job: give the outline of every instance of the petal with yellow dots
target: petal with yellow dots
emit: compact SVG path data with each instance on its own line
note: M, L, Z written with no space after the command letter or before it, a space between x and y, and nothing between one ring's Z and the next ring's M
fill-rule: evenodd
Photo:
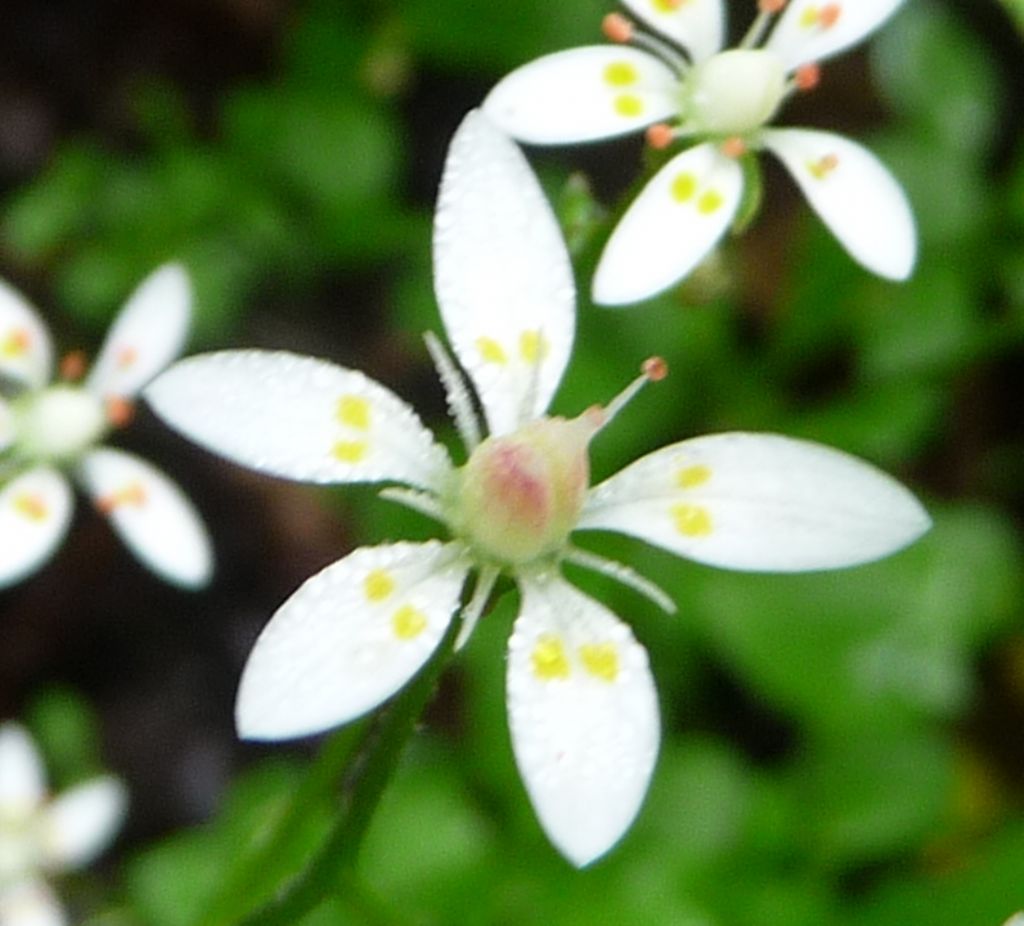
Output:
M65 535L72 513L72 494L66 479L55 469L48 467L37 467L11 480L0 491L0 588L12 584L24 578L43 564L52 554Z
M884 23L902 4L905 0L791 0L765 44L765 48L780 56L790 71L804 64L821 61L856 44Z
M665 64L651 54L630 47L588 46L546 55L518 68L503 78L490 92L482 105L484 113L502 130L519 141L541 145L578 143L617 136L640 130L650 124L676 116L679 108L679 79Z
M46 882L39 878L26 877L4 885L0 890L0 923L13 926L69 926L69 921L58 899Z
M150 274L131 295L114 321L86 382L87 389L105 398L132 398L157 374L180 354L186 340L190 318L192 297L190 281L184 267L178 264L166 264Z
M771 434L730 433L701 437L668 446L642 458L591 490L578 525L580 529L605 529L630 534L685 557L712 565L746 571L793 572L853 566L889 555L919 538L930 526L930 518L915 497L898 482L866 462L827 446Z
M24 820L29 818L46 797L46 779L41 757L29 733L19 723L7 722L0 725L0 819L11 820Z
M143 395L160 416L194 442L235 462L272 475L317 483L395 481L434 491L442 490L452 467L446 452L433 438L410 407L387 389L362 374L327 362L290 353L249 350L221 352L191 357L176 363L146 388Z
M428 660L442 638L456 610L469 566L459 545L436 542L404 543L360 548L307 580L276 612L260 636L243 671L236 707L238 733L246 739L271 740L305 736L349 721L377 707L406 684Z
M507 693L510 731L517 765L542 827L557 849L576 866L585 866L610 850L630 827L642 804L654 766L660 737L657 699L646 653L627 626L605 607L574 588L558 576L521 579L522 606L509 642Z
M126 787L114 776L102 776L82 783L62 793L43 809L39 823L40 828L38 836L43 855L48 866L60 870L76 869L88 864L107 848L122 825L128 802Z
M742 172L736 161L722 154L713 143L705 143L689 149L670 160L649 182L630 206L615 228L600 258L593 281L593 297L598 304L621 305L637 302L651 297L684 278L704 259L727 230L740 204L743 186Z
M724 0L623 0L624 6L654 29L686 49L693 61L698 62L705 60L721 50L725 39L726 13Z
M435 288L448 338L478 391L491 435L510 432L526 421L539 417L549 405L567 364L575 334L575 294L572 269L558 223L532 171L518 147L477 110L468 114L453 138L443 174L434 226Z
M48 331L34 308L19 292L7 283L0 281L0 377L7 378L35 389L41 388L48 382L52 374L52 345Z
M803 129L773 129L762 132L762 141L782 162L819 216L851 256L869 271L891 280L902 281L909 277L917 259L917 236L913 213L902 187L875 155L860 145L833 133Z
M213 567L213 556L207 531L194 507L179 487L157 468L137 457L112 448L98 448L87 453L78 464L77 475L98 509L107 516L114 530L139 560L163 579L187 588L198 588L209 582Z

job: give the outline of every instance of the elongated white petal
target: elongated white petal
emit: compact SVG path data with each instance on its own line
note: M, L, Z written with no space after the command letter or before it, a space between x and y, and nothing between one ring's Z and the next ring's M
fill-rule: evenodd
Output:
M780 55L789 71L803 64L820 61L852 46L877 28L902 4L902 0L805 0L791 0L765 44L766 48Z
M607 609L557 577L520 581L524 601L510 641L507 674L509 722L516 761L541 825L555 846L575 865L584 866L608 851L629 828L644 798L656 758L659 738L658 706L646 652L627 627Z
M56 870L79 868L90 863L111 843L122 824L127 807L128 796L124 785L113 776L103 776L74 787L63 793L45 808L41 816L40 840L46 866Z
M40 755L27 731L19 723L7 722L0 726L0 820L15 820L28 818L42 802L46 791L45 773Z
M832 133L802 129L772 129L761 134L763 144L779 157L814 209L851 256L869 270L888 279L904 281L912 272L917 252L917 235L912 211L902 188L876 156L858 144Z
M406 684L434 652L454 614L469 567L456 544L402 543L359 549L307 580L275 614L255 644L242 676L236 708L238 734L247 739L279 739L304 736L350 721L379 705Z
M478 391L492 436L511 431L523 422L540 416L550 403L570 356L575 324L575 294L571 264L559 226L539 184L518 147L477 110L468 114L452 139L442 179L434 227L435 289L450 342Z
M915 497L895 480L863 461L822 445L770 434L731 433L701 437L675 444L645 456L591 491L578 527L610 529L633 535L690 559L737 570L789 572L852 566L885 556L911 543L928 529L931 520Z
M679 114L679 78L662 61L643 51L627 47L589 46L550 54L524 65L503 78L491 91L482 104L483 112L502 130L520 141L541 145L577 143L612 137L637 131L653 123Z
M322 483L396 481L438 491L452 468L445 450L437 444L411 408L391 392L359 372L348 370L327 362L285 352L227 351L186 358L156 379L144 392L145 398L168 423L199 444L238 463L285 478Z
M31 573L50 557L66 532L72 513L72 495L66 479L56 470L48 467L38 467L10 481L0 492L0 588L15 583Z
M720 0L640 0L622 0L624 6L656 30L686 49L694 61L701 61L721 50L724 42L726 22L725 4Z
M36 389L46 384L52 375L52 347L48 331L36 311L20 293L8 284L0 280L0 375Z
M68 922L60 902L46 883L40 879L28 878L9 884L0 884L0 926L65 926Z
M100 448L86 453L76 470L86 490L102 513L106 514L116 532L142 563L166 580L190 588L200 587L209 581L213 566L213 557L207 532L197 512L178 486L152 465L132 455L109 448Z
M669 161L651 180L628 209L613 232L601 256L593 282L594 302L607 305L622 305L649 298L685 277L710 251L726 231L740 203L743 185L742 171L735 160L722 155L714 144L706 143L687 150Z
M131 398L153 377L179 355L186 339L191 311L191 286L185 269L179 264L169 264L161 267L144 280L130 297L113 323L86 383L89 390L104 397Z

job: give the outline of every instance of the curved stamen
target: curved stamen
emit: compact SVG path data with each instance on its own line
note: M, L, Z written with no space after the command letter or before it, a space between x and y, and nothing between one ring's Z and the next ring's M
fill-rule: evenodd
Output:
M691 67L690 61L679 52L673 45L637 28L636 24L620 13L610 13L602 20L602 32L609 40L618 44L630 44L648 51L660 59L680 76L686 73Z
M785 7L788 0L759 0L758 6L759 12L745 36L738 47L743 48L753 48L762 42L772 17Z
M645 597L666 613L674 614L677 608L674 602L666 592L653 582L622 563L576 547L569 547L563 557L567 562L598 573L616 581L632 589Z

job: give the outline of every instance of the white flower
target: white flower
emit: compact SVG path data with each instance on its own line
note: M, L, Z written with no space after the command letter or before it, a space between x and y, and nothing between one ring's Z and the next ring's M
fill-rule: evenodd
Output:
M18 724L10 722L0 725L0 926L61 926L67 922L63 909L44 879L48 876L87 865L109 844L121 826L127 803L126 791L120 781L110 776L98 777L76 786L53 799L47 799L45 777L40 756L27 732Z
M912 213L900 185L872 153L841 136L819 130L766 128L789 93L817 82L816 62L858 42L893 13L903 0L770 0L759 2L761 12L740 48L724 50L725 10L723 0L623 0L625 6L659 35L646 34L615 13L606 20L606 31L615 39L642 47L585 47L548 55L515 70L495 86L482 106L495 123L520 141L537 144L565 144L611 137L653 126L647 134L653 145L664 147L675 138L704 141L675 156L652 178L616 226L600 258L593 284L594 301L615 306L648 298L684 277L705 257L734 221L748 189L746 170L758 170L751 154L766 148L780 159L818 214L854 259L883 278L907 279L916 260L916 233ZM773 13L787 7L765 43L757 48Z
M51 383L53 360L49 334L36 312L18 292L0 281L0 586L12 585L42 565L63 538L72 514L72 494L64 470L75 477L138 558L161 577L188 588L205 584L211 574L212 558L205 528L181 490L156 468L131 454L98 445L111 428L128 422L132 399L149 380L179 354L187 332L191 298L188 277L181 266L167 264L142 282L115 320L92 370L82 384L75 384L83 364L78 354L69 355L61 369L69 378Z
M461 607L465 639L502 571L514 577L522 600L509 645L507 679L509 719L516 760L541 823L558 850L579 866L605 853L630 826L649 783L659 740L658 708L646 652L615 614L562 579L563 560L615 577L672 611L665 593L627 568L575 547L568 536L577 528L627 532L691 559L741 569L789 571L850 565L888 554L918 537L930 524L924 510L903 487L863 462L821 446L771 435L725 434L684 441L650 454L595 488L589 488L588 443L647 381L664 373L658 362L606 408L593 407L574 419L544 416L569 360L576 322L570 261L555 218L519 149L479 113L470 113L453 139L441 187L434 234L436 290L449 339L479 398L490 436L483 440L465 381L436 339L428 335L469 460L458 468L404 401L358 372L287 353L236 351L189 358L166 371L144 393L159 415L205 447L269 474L315 482L396 482L382 494L435 517L451 534L448 542L396 543L359 549L310 578L276 613L257 642L242 676L237 707L238 730L247 738L276 739L306 735L354 719L389 698L424 665ZM463 586L474 568L479 576L463 608Z

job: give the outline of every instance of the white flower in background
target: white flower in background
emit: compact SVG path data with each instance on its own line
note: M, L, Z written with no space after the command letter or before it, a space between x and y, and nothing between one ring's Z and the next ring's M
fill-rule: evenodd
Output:
M45 880L50 876L86 866L108 846L121 826L127 803L126 791L120 781L110 776L97 777L72 788L54 798L48 799L42 761L28 733L18 724L9 722L0 725L0 926L61 926L68 921L60 904Z
M76 383L84 364L79 354L68 355L61 367L65 378L51 383L53 354L48 332L35 311L16 290L0 282L0 586L11 585L41 566L50 557L65 534L72 515L72 493L65 471L77 480L139 559L164 579L189 588L207 583L213 562L205 528L181 490L164 475L145 461L119 450L98 446L110 431L131 419L131 401L146 383L179 354L187 334L191 298L188 277L181 266L167 264L142 282L115 320L93 368L83 383Z
M594 301L615 306L648 298L683 278L707 255L735 219L748 189L748 171L758 169L752 156L765 148L779 158L818 214L854 259L883 278L907 279L916 260L916 232L912 213L901 187L874 155L846 138L818 130L767 127L789 94L818 82L817 62L860 41L893 13L903 0L760 0L758 17L740 47L724 50L725 10L724 0L623 0L625 6L656 33L648 34L617 13L605 18L605 31L613 40L637 47L587 46L545 56L517 69L497 84L482 106L496 124L520 141L540 145L585 142L648 128L648 140L656 147L666 147L677 139L700 142L674 157L652 178L616 226L599 261L593 284ZM765 42L761 43L772 16L786 8Z
M598 570L673 610L665 593L627 568L573 546L574 530L605 529L631 534L693 560L741 569L788 571L846 566L884 556L917 538L930 524L924 510L904 488L873 468L835 450L774 435L724 434L677 443L646 456L595 488L589 488L588 443L664 365L657 361L613 402L570 419L545 415L568 362L576 323L570 260L554 216L519 149L480 114L470 113L453 139L441 187L434 234L436 289L447 334L478 395L490 435L483 440L467 385L436 337L426 336L469 458L457 468L407 404L363 374L310 358L277 352L237 351L197 356L177 363L144 391L157 413L198 443L264 473L313 482L396 482L381 494L432 516L448 529L447 542L395 543L358 549L308 580L276 613L259 639L243 672L237 704L238 730L247 739L277 739L307 735L349 721L381 704L421 669L460 610L462 641L469 635L501 571L512 576L520 589L520 610L508 645L507 684L509 718L515 757L542 825L557 849L579 866L605 853L632 823L647 788L659 741L658 707L646 653L623 621L561 577L562 561ZM474 569L478 578L463 607L464 585Z

